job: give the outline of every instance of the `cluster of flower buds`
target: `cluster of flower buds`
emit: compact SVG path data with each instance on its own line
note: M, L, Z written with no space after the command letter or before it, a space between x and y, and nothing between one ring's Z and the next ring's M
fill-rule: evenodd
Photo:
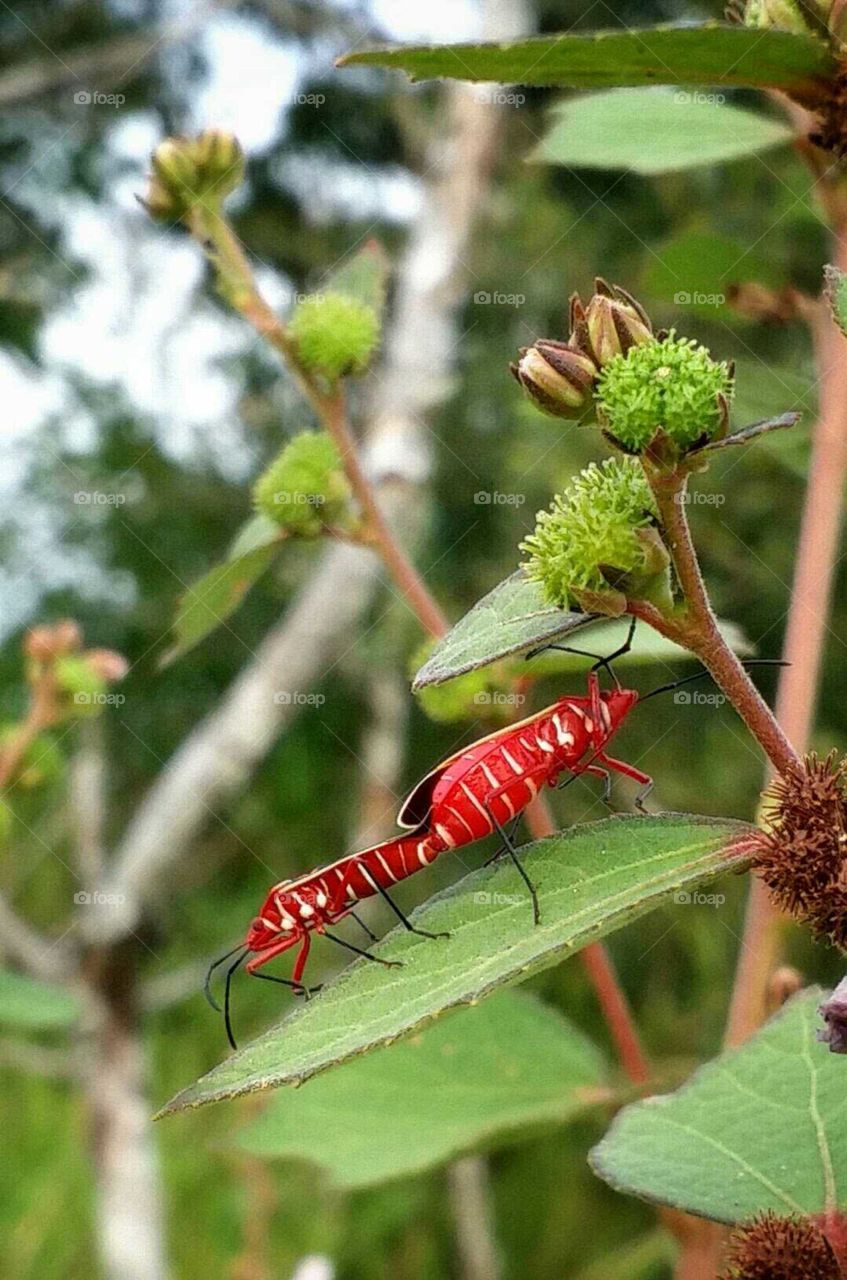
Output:
M618 355L625 355L632 347L653 340L653 331L650 321L641 305L626 291L598 277L595 281L595 292L585 305L577 293L570 298L570 336L567 343L550 339L539 339L532 347L521 349L519 361L509 368L536 405L550 415L570 419L579 419L591 404L596 381L604 365Z
M157 147L152 156L153 172L144 205L153 218L169 221L184 218L195 204L202 203L216 205L240 185L244 175L244 156L237 139L229 132L218 130L206 130L195 138L169 137Z
M27 663L27 678L31 686L41 688L43 719L56 724L68 716L88 714L101 709L108 686L122 679L128 671L128 663L120 653L106 649L84 649L81 629L75 621L66 618L52 625L40 625L31 629L24 639L23 650Z

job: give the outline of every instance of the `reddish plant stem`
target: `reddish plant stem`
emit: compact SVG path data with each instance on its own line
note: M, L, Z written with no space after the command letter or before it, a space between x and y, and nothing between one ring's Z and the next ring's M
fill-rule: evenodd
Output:
M819 417L813 434L811 462L802 515L784 650L789 666L783 669L778 686L776 716L789 740L801 754L809 745L843 518L843 496L847 470L847 351L844 338L822 306L812 324L820 387ZM742 1043L765 1020L767 980L778 961L782 920L761 880L752 881L726 1033L727 1045ZM847 271L847 237L843 228L836 234L836 265Z

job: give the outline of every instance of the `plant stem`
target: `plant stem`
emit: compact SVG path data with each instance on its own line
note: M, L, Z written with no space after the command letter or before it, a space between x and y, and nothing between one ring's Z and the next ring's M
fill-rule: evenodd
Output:
M776 703L776 718L799 753L809 745L842 525L843 495L847 471L847 355L844 339L823 306L812 323L820 390L819 416L812 438L812 455L803 508L784 648L788 666L781 672ZM728 1017L726 1044L735 1045L745 1041L764 1020L766 983L778 960L782 914L774 906L764 884L755 878L751 883L743 936ZM836 232L836 265L847 271L847 232L842 224Z

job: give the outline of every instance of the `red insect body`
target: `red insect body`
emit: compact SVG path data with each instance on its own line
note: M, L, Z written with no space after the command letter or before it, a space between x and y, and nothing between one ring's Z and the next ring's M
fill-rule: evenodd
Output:
M363 851L345 856L330 866L273 886L244 943L251 956L245 967L251 974L290 947L301 945L291 978L299 985L308 955L312 931L320 933L352 911L359 900L384 891L429 864L443 851L467 844L499 830L524 810L545 783L553 786L563 771L607 777L612 769L649 787L650 777L634 767L604 755L605 748L639 697L633 690L600 691L596 673L590 673L588 697L566 697L525 720L486 737L442 763L416 786L402 807L397 823L411 832Z

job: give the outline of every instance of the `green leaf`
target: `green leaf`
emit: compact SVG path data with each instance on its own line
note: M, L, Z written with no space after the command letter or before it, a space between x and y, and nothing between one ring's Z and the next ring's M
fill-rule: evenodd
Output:
M830 304L834 320L843 333L847 336L847 275L836 267L828 265L824 268L824 290Z
M452 1008L477 1001L502 986L521 982L690 887L746 865L732 843L753 829L735 821L672 815L613 818L576 828L524 848L521 860L538 891L542 923L534 928L530 899L515 867L501 861L479 869L414 912L412 921L431 932L450 931L450 939L427 939L398 928L371 949L381 958L403 961L403 968L389 969L365 960L357 961L319 995L173 1099L162 1114L286 1083L299 1083L326 1068L410 1032Z
M604 1098L605 1061L599 1050L563 1017L527 994L504 991L478 1007L454 1013L422 1031L378 1052L349 1062L298 1089L281 1092L271 1102L268 1110L241 1133L238 1145L259 1156L298 1157L318 1162L328 1170L335 1185L356 1189L425 1170L477 1148L533 1137L537 1131L564 1122ZM327 1130L327 1116L344 1117L344 1123Z
M163 667L183 656L230 616L273 559L283 538L283 531L267 517L260 514L252 517L236 536L225 561L213 568L186 590L179 603L173 625L174 642L159 663Z
M847 1206L847 1108L845 1104L845 1063L815 1039L821 991L809 990L796 997L746 1044L705 1065L678 1091L624 1108L590 1158L595 1171L616 1189L712 1219L733 1224L763 1212L810 1214L822 1212L830 1201Z
M631 88L581 96L557 105L552 112L553 124L528 159L573 167L625 169L647 176L733 160L793 140L793 130L784 122L715 100L715 96L662 88Z
M651 255L644 276L644 289L664 308L685 308L684 312L674 310L673 318L676 324L692 315L719 321L732 317L732 324L752 323L731 307L729 301L732 286L751 281L775 287L785 285L785 274L773 259L739 240L696 230L688 230L673 235L656 247L655 256Z
M381 244L373 238L321 282L320 289L340 293L372 307L378 314L382 311L386 297L389 269L389 261Z
M753 30L740 26L711 23L698 26L610 30L587 34L552 34L510 43L383 47L349 53L339 60L339 66L366 65L404 70L415 80L442 77L460 80L589 88L654 84L700 84L778 88L809 105L821 104L838 66L828 47L816 38L775 30Z
M598 615L566 612L544 602L539 584L518 570L482 598L444 637L418 672L413 683L414 691L441 683L505 658L554 642L562 641L576 631L592 627L578 638L578 648L609 654L623 643L631 620L598 619ZM646 627L636 627L632 652L620 660L641 663L693 658L691 654ZM527 670L540 675L570 670L585 671L585 658L553 653L534 658ZM737 653L750 653L751 648L737 628L728 623L721 623L722 633Z
M10 970L0 969L0 1025L32 1031L62 1030L71 1026L80 1016L81 1008L80 1003L74 995L64 988L37 980Z

